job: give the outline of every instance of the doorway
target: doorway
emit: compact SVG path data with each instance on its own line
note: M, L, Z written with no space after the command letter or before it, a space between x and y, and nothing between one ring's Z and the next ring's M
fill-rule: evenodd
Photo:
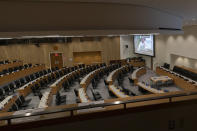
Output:
M50 53L50 56L51 68L56 67L60 68L59 69L63 67L63 54L61 53Z

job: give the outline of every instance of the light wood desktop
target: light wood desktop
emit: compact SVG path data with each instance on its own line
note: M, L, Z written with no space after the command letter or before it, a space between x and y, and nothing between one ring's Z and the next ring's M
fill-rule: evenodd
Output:
M173 79L174 83L179 87L185 90L192 90L197 89L197 85L196 83L192 84L192 82L184 80L183 78L180 78L178 74L173 72L173 71L168 70L163 68L164 67L157 67L156 69L156 73L160 75L164 75L168 76Z
M146 74L146 68L144 67L140 67L142 68L139 68L133 71L133 73L128 77L134 81L134 85L137 85L138 82L138 78L143 75Z
M26 76L27 75L33 74L34 73L45 69L45 66L43 65L37 65L39 66L35 66L25 69L12 73L5 75L1 76L0 79L0 85L6 84L7 83L18 79Z
M155 89L156 88L152 88L152 87L148 85L148 86L142 83L143 82L139 82L137 83L138 87L142 88L147 91L151 93L156 93L154 94L159 93L164 93L164 91Z
M17 62L13 62L5 64L1 64L0 67L0 72L4 70L5 69L7 69L15 67L22 66L23 64L23 62L21 61L15 61Z

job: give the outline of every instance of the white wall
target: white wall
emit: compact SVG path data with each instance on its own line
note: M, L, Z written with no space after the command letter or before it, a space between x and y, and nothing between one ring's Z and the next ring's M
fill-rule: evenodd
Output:
M136 54L134 53L133 40L133 36L129 35L131 36L126 35L128 36L125 35L124 36L120 36L120 58L123 59L130 57L139 57L139 56L143 57L146 61L147 66L150 68L151 68L151 60L149 56L145 56ZM125 45L128 45L128 48L125 48Z
M125 36L121 35L123 36L120 36L120 57L121 59L125 59L129 57L133 56L133 46L132 48L133 44L131 37L133 36L123 35ZM128 48L125 47L128 46Z
M182 35L156 35L155 40L155 56L153 59L153 66L155 67L159 65L163 65L164 62L170 63L172 66L176 64L178 65L182 65L193 68L197 69L197 26L188 26L183 28L184 30L184 34ZM151 67L151 61L150 57L146 56L143 56L145 59L148 67ZM130 36L130 42L128 38L127 40L127 44L128 42L131 46L131 49L129 50L133 50L133 38L134 37ZM125 52L127 50L124 50L124 55L125 54L130 54L130 57L136 56L133 52L133 51L130 53ZM120 44L124 44L125 44L125 40L123 43L120 40ZM123 52L123 49L119 49L122 50ZM181 59L182 57L182 61Z

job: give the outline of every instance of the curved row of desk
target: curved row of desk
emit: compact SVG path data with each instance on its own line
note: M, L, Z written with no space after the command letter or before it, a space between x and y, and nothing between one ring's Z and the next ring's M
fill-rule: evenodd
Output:
M181 88L185 90L190 90L197 89L197 82L193 80L181 75L170 70L163 67L157 67L156 69L156 73L160 75L164 75L168 76L173 79L174 83Z
M114 85L113 84L115 80L119 74L120 73L124 70L126 70L128 73L128 70L129 66L132 66L130 65L125 65L121 67L117 69L116 69L109 74L106 80L107 80L107 82L109 86L108 87L111 92L116 96L119 98L121 98L130 97L127 95L119 89Z
M145 67L141 67L137 69L133 71L133 72L129 77L129 79L133 81L134 85L137 85L138 81L138 78L143 75L146 74L146 68Z
M33 74L34 73L45 69L45 65L35 65L26 69L18 70L20 71L15 72L5 75L1 76L0 79L0 85L4 85L5 84L13 81L26 76L30 74Z
M81 80L80 84L81 88L78 90L78 94L79 98L82 103L89 102L92 100L89 100L87 94L86 95L86 90L88 86L91 82L91 81L94 77L95 76L102 71L104 71L105 68L108 68L106 67L103 67L99 68L93 71L88 74Z
M22 66L23 64L23 62L21 61L15 61L17 62L13 62L2 64L0 64L0 72L4 70L5 69L7 69L15 67Z

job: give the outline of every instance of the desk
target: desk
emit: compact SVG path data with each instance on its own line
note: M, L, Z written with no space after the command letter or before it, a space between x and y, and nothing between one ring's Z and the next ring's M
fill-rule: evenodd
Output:
M106 80L109 85L113 85L113 83L120 71L121 71L128 68L128 65L126 65L121 67L117 69L116 69L109 74Z
M78 93L80 100L82 103L85 102L89 102L89 101L84 88L80 88L79 90L78 88Z
M115 86L114 85L110 85L109 87L109 91L110 89L113 93L114 94L119 98L123 98L128 97L130 96L124 94L124 93L119 90L121 89L119 89Z
M54 73L55 72L53 72L48 74L47 74L36 79L32 81L31 81L18 89L17 90L17 91L19 94L24 96L25 97L30 93L32 92L31 87L33 85L38 83L42 80L49 78L47 77Z
M52 87L52 94L54 95L59 91L62 86L62 83L68 79L68 78L72 77L76 74L78 74L82 69L83 71L82 67L81 69L78 69L67 74L63 76L54 82L50 87L51 89Z
M103 71L106 67L102 67L100 68L99 68L91 72L87 75L81 80L80 84L82 88L86 89L86 88L90 83L93 77L99 73L99 72Z
M156 73L160 75L164 75L168 76L173 79L175 84L179 87L185 90L192 90L197 88L197 82L190 79L174 72L170 70L166 69L162 67L157 67L156 69Z
M155 83L157 83L159 81L165 82L170 80L174 80L173 79L167 76L159 76L157 77L151 77L150 79Z
M15 67L22 66L23 64L23 62L21 61L18 61L14 62L5 64L1 64L0 67L0 72L4 70L5 69L7 69Z
M48 104L51 94L51 90L49 87L49 90L44 92L42 97L38 106L38 108L44 108L48 107L49 103Z
M133 80L135 85L137 85L138 81L138 78L143 75L146 74L146 68L142 67L140 68L139 68L133 71L133 73L128 77Z
M0 106L1 110L0 113L3 112L7 112L15 102L18 97L17 95L10 95L12 96L8 96L1 102Z
M144 67L145 65L145 61L140 61L132 60L128 63L130 64L134 67Z
M3 85L10 82L26 76L27 75L34 74L32 73L38 72L45 69L45 66L43 65L37 65L39 66L35 66L25 69L15 72L5 75L1 76L0 79L0 85Z
M156 93L164 93L164 91L155 89L140 82L138 82L137 84L140 88L144 88L142 89L149 91L147 92Z

